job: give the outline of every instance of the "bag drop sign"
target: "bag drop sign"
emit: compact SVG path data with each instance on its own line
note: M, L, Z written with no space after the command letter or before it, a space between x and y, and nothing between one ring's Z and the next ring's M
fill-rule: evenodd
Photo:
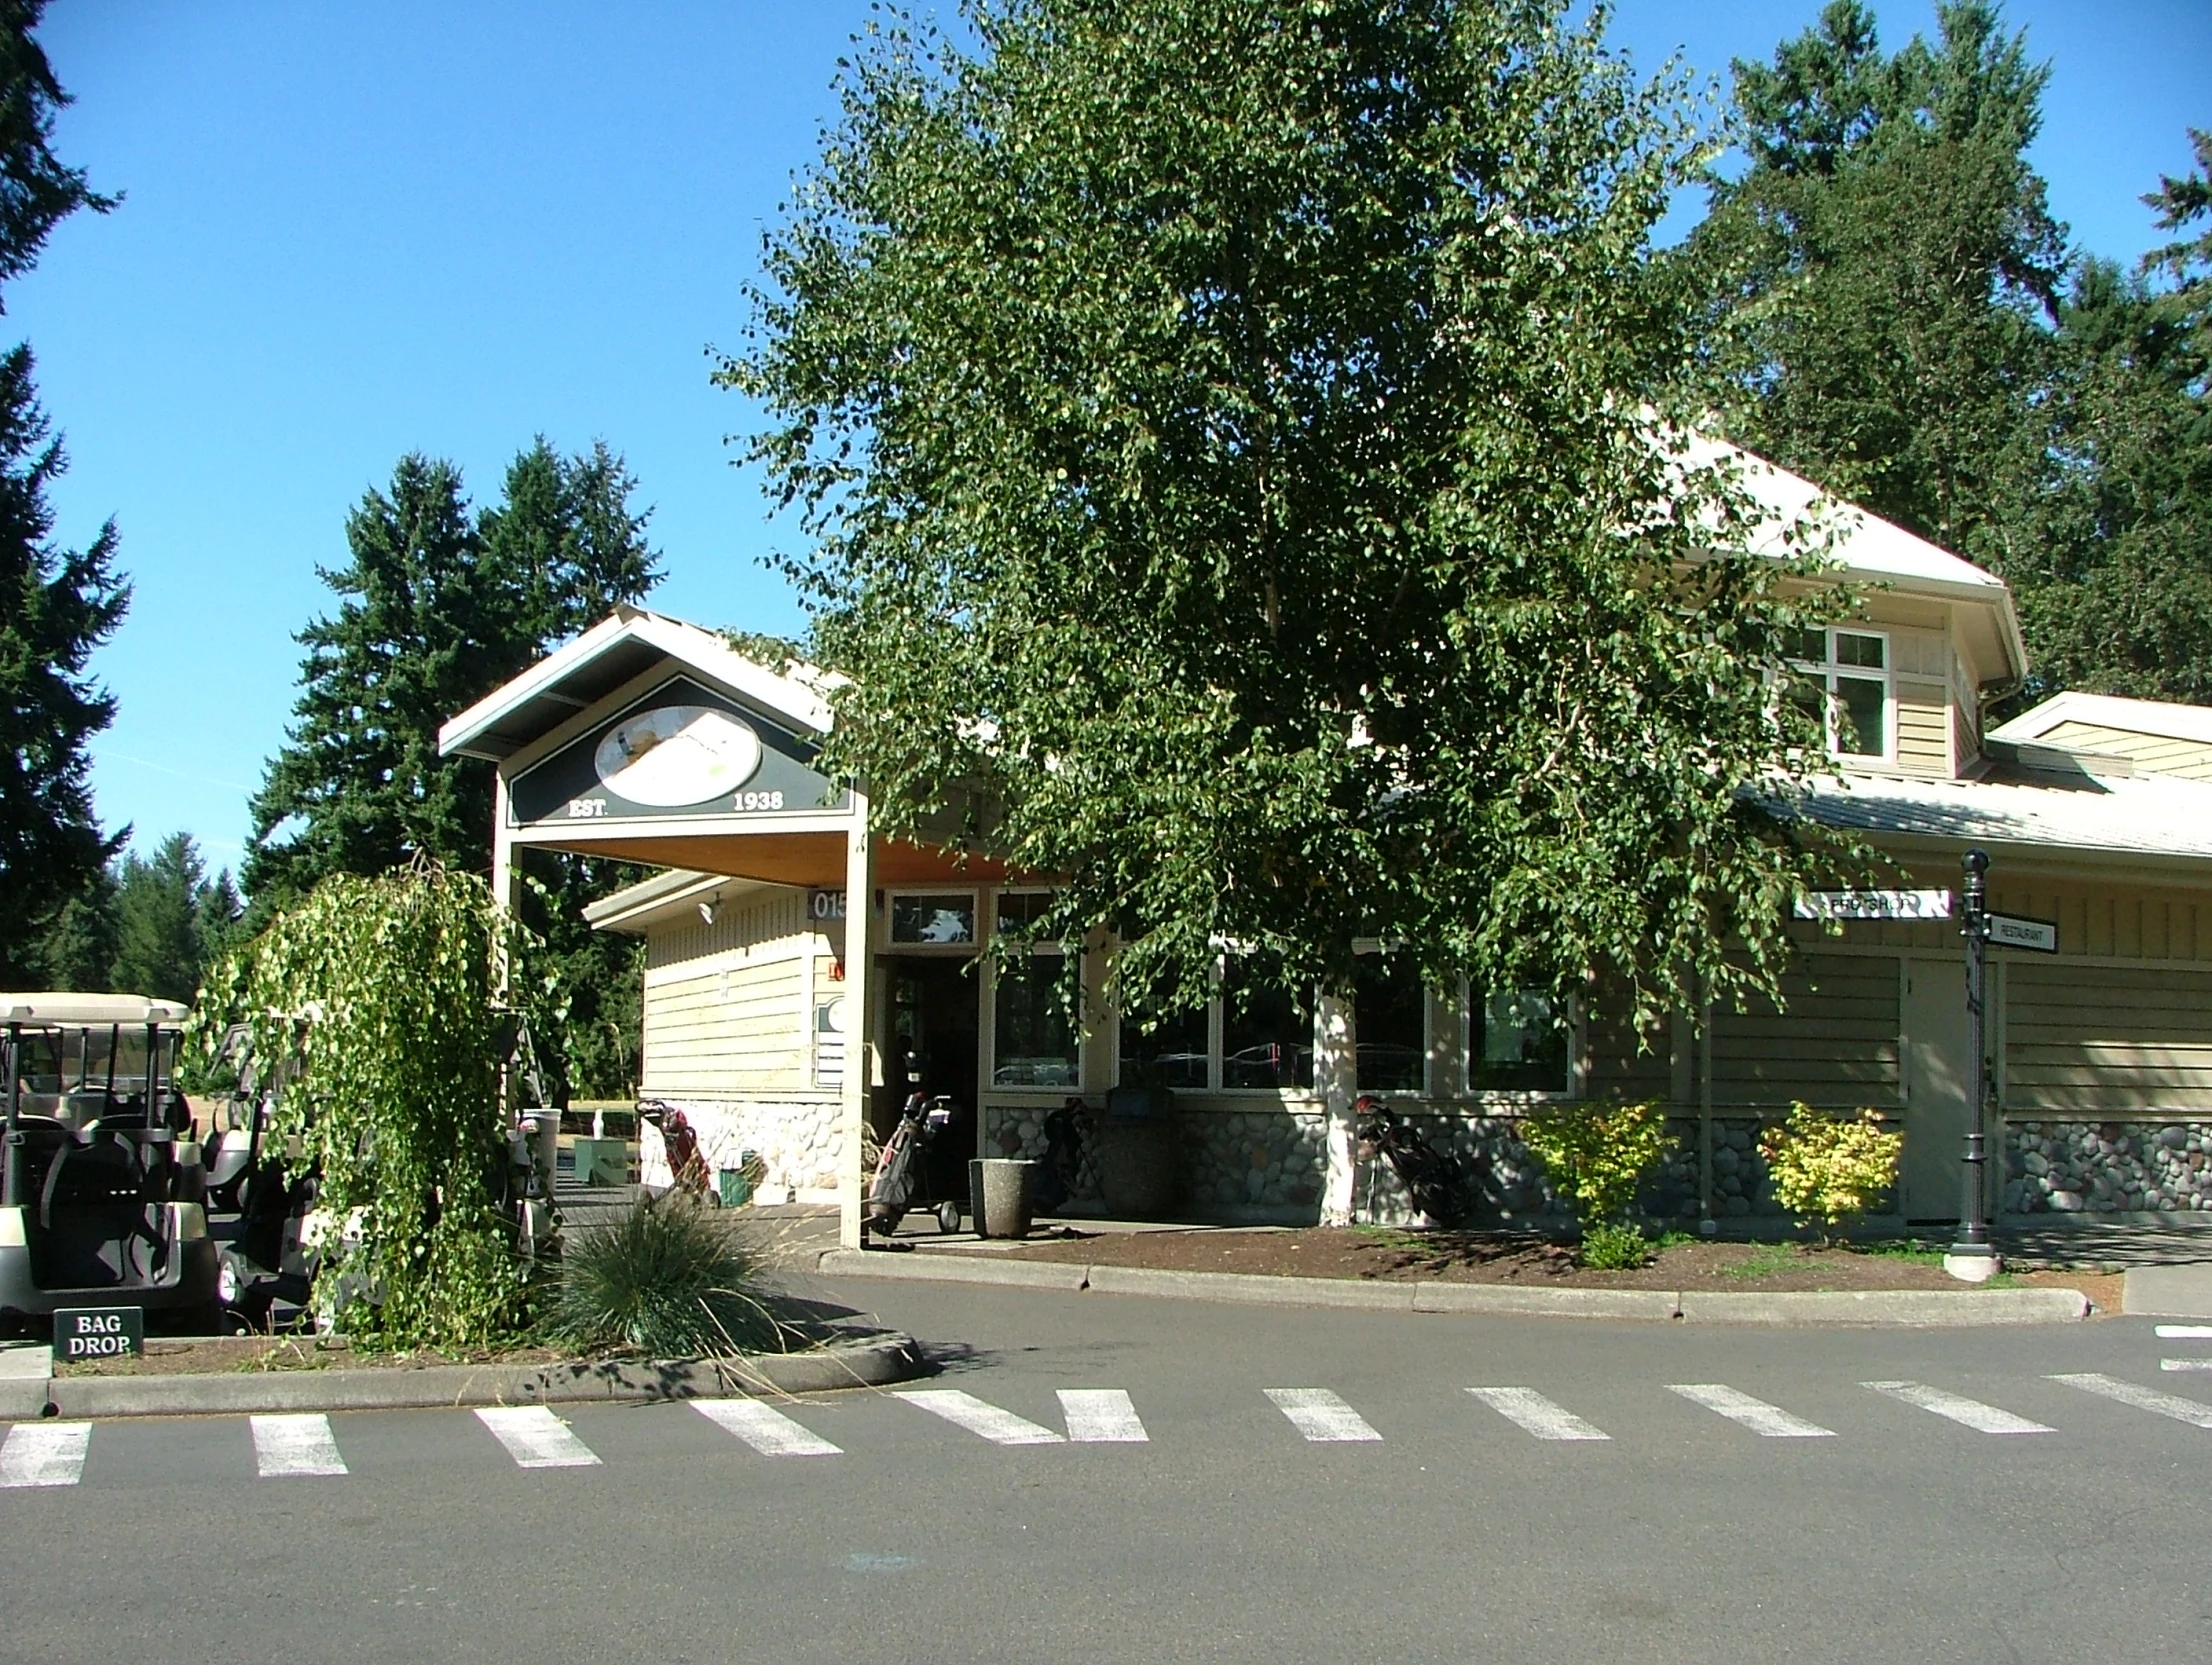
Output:
M57 1358L66 1361L138 1355L144 1352L144 1311L139 1306L90 1309L59 1309L54 1314L54 1345Z

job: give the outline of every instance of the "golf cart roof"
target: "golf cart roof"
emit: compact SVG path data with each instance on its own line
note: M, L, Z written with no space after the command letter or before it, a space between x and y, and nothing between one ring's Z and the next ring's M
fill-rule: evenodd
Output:
M178 1026L191 1014L188 1003L152 999L139 995L59 992L0 993L0 1022L51 1027L127 1025Z

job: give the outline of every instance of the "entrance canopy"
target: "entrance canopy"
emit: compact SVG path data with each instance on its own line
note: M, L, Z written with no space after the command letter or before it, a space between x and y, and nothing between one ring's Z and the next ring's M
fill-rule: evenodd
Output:
M715 633L643 609L623 607L445 725L440 730L440 753L482 758L498 767L494 862L502 885L510 881L515 847L532 845L697 872L803 887L841 887L847 879L849 842L865 812L850 789L818 771L816 760L832 719L825 695L833 680L810 667L769 668L737 652ZM891 882L998 878L998 862L877 841L877 876Z

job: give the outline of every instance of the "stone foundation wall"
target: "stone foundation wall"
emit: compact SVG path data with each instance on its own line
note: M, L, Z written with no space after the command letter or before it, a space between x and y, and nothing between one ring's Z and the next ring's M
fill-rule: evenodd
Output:
M1176 1115L1183 1148L1182 1207L1200 1212L1222 1209L1279 1211L1286 1216L1318 1209L1326 1178L1326 1119L1319 1113L1269 1106L1245 1110L1182 1109ZM1044 1121L1052 1106L985 1106L985 1146L1008 1158L1042 1159L1046 1153ZM1100 1202L1095 1164L1085 1161L1071 1199L1081 1204Z
M834 1100L805 1102L749 1101L740 1103L671 1099L664 1101L683 1112L697 1137L708 1172L740 1166L740 1152L757 1151L766 1169L754 1192L758 1201L782 1202L797 1196L821 1197L835 1195L841 1139L840 1105ZM640 1125L641 1179L648 1187L665 1187L673 1182L660 1132L650 1122Z
M2004 1210L2016 1214L2212 1211L2212 1122L2150 1119L2113 1122L2050 1120L2008 1123L2004 1130Z

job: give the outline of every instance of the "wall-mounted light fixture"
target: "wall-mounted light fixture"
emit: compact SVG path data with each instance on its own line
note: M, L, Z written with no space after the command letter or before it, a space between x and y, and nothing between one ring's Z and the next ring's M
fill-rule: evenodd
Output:
M697 905L699 915L703 923L711 926L717 918L720 897L718 891L714 896L700 901Z

